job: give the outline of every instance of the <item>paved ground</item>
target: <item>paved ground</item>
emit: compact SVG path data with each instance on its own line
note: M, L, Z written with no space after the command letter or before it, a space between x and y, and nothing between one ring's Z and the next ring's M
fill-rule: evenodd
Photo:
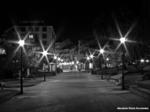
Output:
M13 97L17 95L19 92L18 90L7 89L3 90L0 90L0 106L1 104L2 103L9 100Z
M140 107L147 107L146 110L150 105L150 101L148 101L148 100L130 93L129 91L122 91L121 92L120 87L113 85L113 83L98 79L97 77L86 73L79 73L76 72L72 73L64 73L60 74L54 78L52 79L47 79L47 81L39 84L35 86L26 88L24 90L25 93L23 95L17 96L6 102L0 105L0 111L3 112L124 112L126 111L117 110L117 107L121 109L125 108L127 112L132 112L136 108L134 107L138 107L136 110L139 112L139 110L139 109L143 109ZM144 112L144 109L140 110L140 112ZM145 110L145 112L149 111Z
M4 88L0 87L0 104L6 101L7 101L13 97L19 94L20 90L20 80L11 80L13 79L9 80L11 79L3 81L5 86L3 87ZM29 87L34 86L44 81L43 79L45 78L42 77L39 77L35 78L34 79L32 78L24 79L23 84L24 89L25 87ZM46 77L47 79L52 78L54 77Z

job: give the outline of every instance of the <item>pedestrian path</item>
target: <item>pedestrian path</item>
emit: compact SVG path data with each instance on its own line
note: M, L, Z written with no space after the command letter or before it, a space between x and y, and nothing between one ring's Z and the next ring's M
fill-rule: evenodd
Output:
M122 91L119 87L112 83L106 80L97 79L96 77L87 73L63 73L58 75L53 79L47 79L46 81L35 86L29 87L24 90L25 91L23 95L20 95L15 97L7 102L4 103L0 105L0 108L2 112L52 112L116 112L121 111L116 109L119 107L137 107L141 106L144 107L148 107L150 103L150 101L148 100L133 94L128 91ZM125 111L123 112L128 112L129 110Z
M3 83L5 83L5 87L4 85L3 89L0 89L0 103L2 103L9 100L10 99L15 96L19 94L20 92L20 80L8 80ZM24 79L23 85L24 89L25 87L29 87L34 86L43 82L43 77L38 77L40 78L33 78L35 79L32 78L28 79ZM48 79L50 79L49 76Z

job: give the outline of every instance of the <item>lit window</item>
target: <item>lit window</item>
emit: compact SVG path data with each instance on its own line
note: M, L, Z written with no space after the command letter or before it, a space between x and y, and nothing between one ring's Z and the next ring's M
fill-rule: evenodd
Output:
M29 39L33 39L34 36L32 35L34 34L30 34L29 37Z
M6 50L2 48L0 48L0 55L2 55L6 54Z

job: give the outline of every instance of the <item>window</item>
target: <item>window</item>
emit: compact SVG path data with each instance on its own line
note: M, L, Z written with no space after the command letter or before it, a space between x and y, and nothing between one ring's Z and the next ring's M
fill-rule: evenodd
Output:
M34 35L34 40L37 44L39 41L39 35L40 34L36 33Z
M33 31L33 29L30 25L28 28L29 31Z
M43 31L46 32L47 31L47 27L43 27Z
M25 37L26 36L26 32L22 32L21 34L20 32L21 37Z
M48 42L44 40L43 43L43 45L46 45L47 43Z
M39 31L39 27L35 27L35 31Z
M29 39L33 39L34 37L34 35L33 34L29 34Z
M45 33L43 33L42 36L43 39L46 39L47 38L47 34Z
M25 27L20 27L20 31L23 32L25 32Z

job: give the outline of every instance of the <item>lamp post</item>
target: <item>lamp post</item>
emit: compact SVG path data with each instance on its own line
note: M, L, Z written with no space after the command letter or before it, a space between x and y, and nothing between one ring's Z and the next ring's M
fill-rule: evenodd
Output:
M23 51L26 55L26 51L24 47L26 45L30 45L30 43L25 43L25 40L28 38L29 34L28 32L22 40L22 38L18 31L15 29L17 35L19 40L15 41L10 40L7 42L17 44L19 45L16 49L14 53L15 54L19 49L20 47L20 94L23 94Z
M93 73L93 64L94 60L93 62L94 55L92 54L90 55L91 63L90 65L91 73Z
M100 57L101 63L101 70L102 68L101 76L102 81L103 79L103 74L102 61ZM104 52L104 49L100 49L99 53L100 51L100 55L101 53L103 56Z
M44 57L45 55L45 58L48 54L48 52L47 51L43 51L42 53ZM44 81L46 81L46 74L44 72ZM48 62L48 64L49 64L49 63Z
M55 61L57 58L57 56L54 56Z
M127 38L128 36L131 32L135 26L136 24L135 23L133 24L132 25L126 33L127 34L123 35L120 28L118 23L116 22L118 21L115 21L116 25L120 38L121 39L114 39L112 40L120 41L120 45L119 43L117 47L115 50L116 52L117 50L121 45L122 49L122 54L121 58L122 64L122 90L126 89L125 88L124 79L124 74L125 62L125 58L124 60L125 56L125 50L128 54L128 50L127 47L125 43L127 42L132 43L136 43L136 41L128 40Z
M22 62L23 54L22 50L25 43L24 40L19 40L18 43L21 48L21 50L20 48L21 52L20 57L21 55L20 60L21 69L20 74L20 94L23 94L23 75L22 77L23 73L22 74L23 70L23 63Z
M124 51L123 46L122 47L122 54L121 58L122 64L122 90L126 89L125 88L124 78L124 74L125 62L124 57L125 59L125 49ZM120 43L123 45L124 44L125 44L126 40L126 38L125 37L121 37L120 39Z
M90 59L90 57L87 57L88 62Z
M88 66L87 70L88 70L89 73L89 63L90 57L88 55L86 58Z
M124 36L123 37L121 33L120 35L120 39L113 39L121 42L120 43L119 45L118 45L116 50L120 47L122 47L122 53L121 57L122 65L122 71L121 69L122 73L122 90L126 89L125 88L124 76L125 74L124 75L125 63L125 52L129 53L128 52L128 48L127 50L126 42L134 42L136 41L129 40L125 37L127 37L129 33L128 33Z
M53 57L55 64L55 71L57 74L57 57L54 53L54 57Z
M90 57L92 60L94 58L93 54L91 54Z

